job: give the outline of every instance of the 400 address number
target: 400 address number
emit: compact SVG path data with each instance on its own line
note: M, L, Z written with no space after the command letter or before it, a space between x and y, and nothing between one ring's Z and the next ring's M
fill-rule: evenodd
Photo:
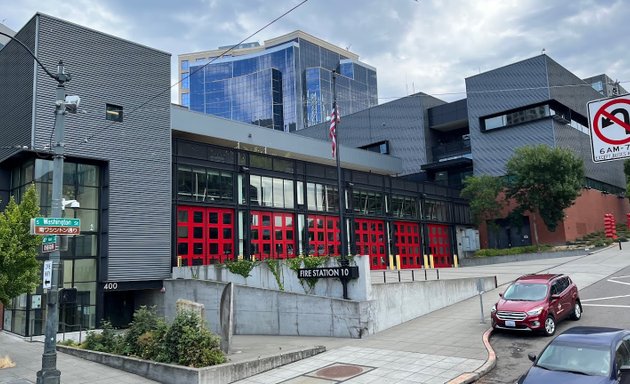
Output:
M104 288L104 290L117 290L118 288L118 283L114 282L109 282L111 283L105 283Z

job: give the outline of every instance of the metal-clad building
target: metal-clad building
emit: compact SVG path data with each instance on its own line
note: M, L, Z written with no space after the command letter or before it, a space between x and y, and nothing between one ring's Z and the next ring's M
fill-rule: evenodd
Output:
M401 268L421 268L429 258L439 267L453 266L459 247L455 228L472 223L466 200L459 198L457 190L429 183L417 183L393 177L403 173L401 158L340 145L341 180L338 184L336 161L330 155L330 143L192 111L169 103L170 55L39 13L16 34L53 73L60 59L73 78L65 85L67 94L82 97L78 112L65 117L65 151L63 197L79 201L80 207L66 208L63 216L81 218L81 235L68 238L68 250L61 252L62 287L77 287L77 301L60 309L60 331L93 328L104 318L119 326L126 326L138 305L152 304L172 266L221 263L239 258L292 258L300 254L339 256L341 248L339 185L345 197L344 216L349 252L369 255L372 269L385 269L395 260ZM40 195L42 216L50 215L52 170L51 152L56 84L17 43L11 41L0 52L0 104L2 141L0 145L0 191L4 202L12 195L19 199L32 182ZM15 297L4 313L5 330L24 335L43 334L46 294L39 286L36 292ZM402 99L400 112L367 115L367 119L381 123L398 119L408 123L425 116L427 106L442 103L431 97ZM398 152L409 156L414 149L412 142ZM373 140L388 140L378 129L374 131ZM423 135L400 131L409 140Z
M118 316L135 304L133 291L161 287L161 280L170 276L171 257L170 242L171 161L170 94L163 91L170 86L170 54L117 38L46 15L38 13L14 36L27 45L49 71L56 73L58 63L61 59L72 78L66 85L66 94L80 96L79 113L66 115L65 136L64 198L78 200L82 207L76 209L65 209L64 216L81 218L81 235L70 238L68 250L62 253L63 287L78 287L81 311L61 320L71 326L93 327L100 318ZM34 182L40 196L43 216L50 214L52 173L51 148L56 84L15 41L10 41L0 52L0 110L2 115L0 148L0 189L5 197L10 194L19 197L28 185ZM37 307L30 298L17 298L5 315L5 328L24 334L40 333L46 305ZM35 296L46 295L39 289Z
M603 96L585 82L546 55L541 55L493 70L466 79L469 128L475 175L487 174L497 176L505 174L504 166L516 148L526 145L546 144L552 147L566 147L583 159L587 178L619 188L624 189L625 185L622 162L612 162L604 164L594 164L592 160L586 106L589 101L599 99Z
M403 162L403 168L400 175L414 174L421 171L421 166L431 161L430 150L430 142L431 138L428 128L428 110L433 107L447 103L424 93L419 93L396 100L352 114L346 115L342 112L338 131L339 141L344 145L361 148L401 158ZM329 141L329 123L324 123L296 132L297 134Z

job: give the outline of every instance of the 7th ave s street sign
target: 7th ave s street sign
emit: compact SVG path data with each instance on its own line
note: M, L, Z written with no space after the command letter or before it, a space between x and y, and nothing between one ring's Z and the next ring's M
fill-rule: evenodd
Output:
M589 116L589 124L591 136L592 158L595 163L623 159L630 157L630 94L617 97L593 101L587 104Z

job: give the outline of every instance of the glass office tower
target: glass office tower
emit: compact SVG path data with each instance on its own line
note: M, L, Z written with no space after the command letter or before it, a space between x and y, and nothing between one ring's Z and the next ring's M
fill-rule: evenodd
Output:
M222 50L180 56L180 75L183 79L180 91L180 102L194 111L202 112L283 131L290 132L323 122L330 113L332 106L332 70L341 73L337 78L337 99L343 116L378 105L376 69L358 61L358 56L302 32L298 31L266 42L266 46L252 45L232 51L233 56L226 56L216 59Z

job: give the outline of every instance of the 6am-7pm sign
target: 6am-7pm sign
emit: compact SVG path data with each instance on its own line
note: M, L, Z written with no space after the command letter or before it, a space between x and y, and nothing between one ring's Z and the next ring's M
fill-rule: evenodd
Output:
M593 101L588 103L589 121L591 136L591 141L593 160L596 163L614 160L624 159L630 157L630 95L625 95L614 98Z
M80 219L58 218L44 218L40 217L38 218L31 219L31 234L38 235L76 235L80 234Z

